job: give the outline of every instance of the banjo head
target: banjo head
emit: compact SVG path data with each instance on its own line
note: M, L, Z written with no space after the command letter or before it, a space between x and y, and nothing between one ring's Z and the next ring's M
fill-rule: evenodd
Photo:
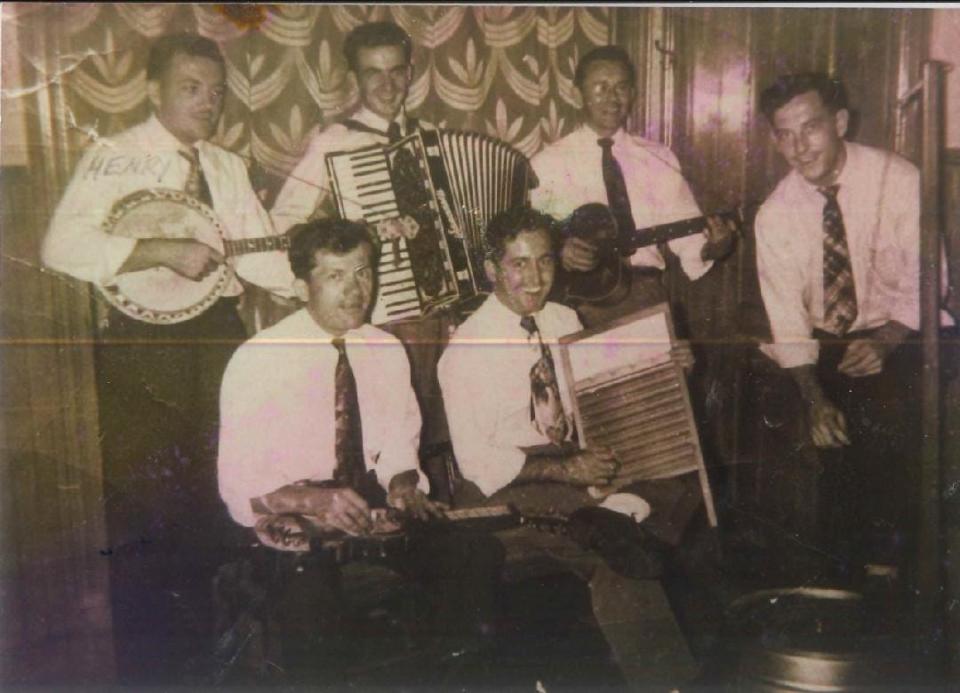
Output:
M112 284L98 287L106 299L121 312L140 321L156 324L174 324L196 317L216 302L226 287L232 273L226 264L220 264L217 269L198 281L191 280L165 267L158 267L118 275ZM103 225L103 230L112 235L138 239L143 238L193 239L204 243L223 253L223 228L215 213L210 207L181 191L170 189L155 188L135 192L117 201Z

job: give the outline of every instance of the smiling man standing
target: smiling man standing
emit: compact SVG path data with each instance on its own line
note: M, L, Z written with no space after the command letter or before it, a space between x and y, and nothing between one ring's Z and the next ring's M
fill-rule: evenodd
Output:
M635 69L627 53L618 46L600 46L583 56L576 67L574 82L582 101L581 124L576 130L545 148L530 161L540 182L531 194L531 205L559 219L567 218L576 208L591 202L610 206L621 239L631 237L634 230L702 215L674 154L667 147L626 131L625 127L636 97ZM634 271L622 275L629 279L628 292L616 305L577 306L588 327L666 299L660 276L665 264L661 249L654 245L637 249L628 259ZM694 281L731 250L734 240L729 228L721 224L711 224L704 235L676 239L667 245L678 258L685 274ZM562 269L568 272L590 272L601 262L597 245L583 238L566 238L561 253Z
M405 103L413 77L412 41L405 31L391 22L374 22L361 25L353 30L344 40L343 53L357 84L360 106L351 116L328 126L310 139L303 157L283 186L271 210L273 220L279 230L284 231L313 217L337 216L326 169L326 155L333 152L350 151L375 144L387 144L414 133L418 127L433 128L428 124L406 114Z
M806 73L781 77L761 94L760 107L770 123L774 145L792 169L765 201L756 218L757 259L761 290L774 340L763 348L796 381L809 416L810 435L825 461L824 474L835 481L836 502L822 504L839 511L839 518L821 517L824 530L837 533L835 549L860 565L875 563L896 565L907 553L910 472L918 447L918 354L915 347L919 318L919 249L920 181L917 168L893 153L846 141L850 116L842 83L821 73Z
M185 660L209 643L205 629L215 548L231 525L216 491L217 400L221 375L234 348L247 337L236 309L243 290L238 278L228 273L223 295L204 312L172 325L142 322L112 308L95 347L106 525L111 584L111 602L119 679L124 683L156 683L176 681ZM226 94L225 62L215 42L197 35L180 34L161 37L152 45L146 65L147 97L154 113L148 120L116 135L101 138L85 152L57 209L44 242L42 259L46 266L95 285L112 286L121 275L144 270L171 270L170 297L175 300L178 286L194 297L192 285L225 262L220 251L188 236L135 238L106 233L101 226L116 204L130 194L153 188L174 189L213 208L228 239L258 238L274 233L269 219L251 187L243 160L208 141L216 131ZM249 254L230 264L243 279L287 296L294 280L282 251Z

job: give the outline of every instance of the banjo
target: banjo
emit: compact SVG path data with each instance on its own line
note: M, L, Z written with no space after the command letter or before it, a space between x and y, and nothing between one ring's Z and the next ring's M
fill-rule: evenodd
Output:
M136 239L146 238L193 239L209 245L228 258L245 253L288 249L288 236L270 236L233 240L226 240L223 226L214 211L207 205L179 190L160 188L152 188L134 192L119 200L103 223L102 228L107 234ZM101 293L110 304L128 316L144 322L161 325L175 324L198 316L214 304L224 292L233 274L232 268L224 262L215 271L196 281L187 278L166 267L156 267L118 275L110 285L97 285Z

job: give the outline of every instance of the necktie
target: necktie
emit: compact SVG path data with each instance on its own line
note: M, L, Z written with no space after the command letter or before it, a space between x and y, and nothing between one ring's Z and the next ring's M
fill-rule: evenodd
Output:
M333 338L332 343L339 353L335 373L335 447L336 465L333 476L335 481L341 482L355 490L361 490L366 472L363 449L362 426L355 379L347 355L343 338Z
M602 138L597 141L602 149L602 170L604 183L606 188L609 206L617 225L621 249L626 249L628 241L634 230L634 225L630 203L626 185L622 170L617 160L612 153L613 140L609 138Z
M399 123L394 121L389 124L387 131L387 136L390 143L394 143L398 141L402 138L402 134Z
M210 191L199 160L199 154L198 150L194 145L188 148L179 150L179 154L189 163L190 167L184 187L184 192L207 205L212 207L212 201Z
M837 200L838 184L824 188L817 189L827 199L823 209L823 259L824 329L835 334L844 335L858 316L857 301L851 263L842 214Z
M541 356L531 369L530 373L531 385L531 420L538 431L548 437L553 444L560 445L566 438L570 428L564 412L557 381L554 362L549 348L543 343L539 330L533 316L522 316L520 323L530 337L536 334L541 352Z

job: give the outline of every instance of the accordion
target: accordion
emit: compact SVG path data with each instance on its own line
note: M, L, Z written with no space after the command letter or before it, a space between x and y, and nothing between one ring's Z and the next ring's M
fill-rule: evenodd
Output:
M683 370L670 356L674 331L666 304L661 304L595 328L562 337L560 341L561 360L574 409L573 414L580 442L587 447L602 447L613 451L621 464L609 486L589 489L594 496L608 495L639 481L697 472L710 524L716 527L717 519Z
M380 234L381 248L378 270L378 293L371 320L375 324L419 317L488 289L483 266L483 233L488 222L497 212L526 203L534 178L527 157L506 143L479 133L448 130L422 130L395 143L327 154L326 163L334 199L341 217L366 221L374 230L390 229L389 235ZM383 224L398 219L413 220L397 235L396 227Z

